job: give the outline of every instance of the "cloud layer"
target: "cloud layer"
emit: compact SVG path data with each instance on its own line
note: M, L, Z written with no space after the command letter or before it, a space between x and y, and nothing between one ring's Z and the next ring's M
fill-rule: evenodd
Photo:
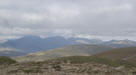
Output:
M29 35L48 36L57 35L61 35L67 37L71 36L93 38L100 38L105 40L108 39L131 39L136 40L136 13L136 9L135 0L0 0L0 40L3 40L11 38L16 38L22 36Z

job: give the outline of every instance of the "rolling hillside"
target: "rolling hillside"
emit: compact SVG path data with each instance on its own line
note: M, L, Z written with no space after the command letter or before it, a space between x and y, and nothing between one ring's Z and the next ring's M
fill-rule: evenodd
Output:
M16 59L18 61L41 61L49 59L51 59L59 57L74 56L88 56L98 53L109 50L113 49L113 47L106 46L100 45L102 46L96 45L75 45L71 46L68 46L60 48L54 49L56 50L43 51L35 53L31 53L25 56L21 56L13 58Z
M114 49L110 51L108 51L95 55L97 56L105 58L118 60L122 60L130 62L134 63L132 62L136 62L136 47L129 47L127 48L122 48Z

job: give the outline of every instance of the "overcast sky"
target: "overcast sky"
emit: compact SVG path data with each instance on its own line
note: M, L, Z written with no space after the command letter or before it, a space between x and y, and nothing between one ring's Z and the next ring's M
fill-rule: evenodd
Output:
M98 38L106 40L109 39L129 39L136 40L136 0L0 0L0 40L2 40L14 38L27 35L49 36L55 35L59 35L63 36L68 37L72 36L75 37Z

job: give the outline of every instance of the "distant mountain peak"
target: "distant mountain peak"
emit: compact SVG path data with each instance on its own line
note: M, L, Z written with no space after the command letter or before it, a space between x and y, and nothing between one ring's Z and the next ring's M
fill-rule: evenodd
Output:
M135 41L132 41L127 39L125 40L112 40L108 42L111 42L113 44L132 44L136 43Z

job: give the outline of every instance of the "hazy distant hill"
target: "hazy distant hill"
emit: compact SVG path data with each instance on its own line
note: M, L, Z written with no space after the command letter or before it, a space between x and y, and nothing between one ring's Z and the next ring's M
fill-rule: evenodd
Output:
M41 61L45 60L59 57L72 56L89 56L93 54L99 53L105 51L113 49L113 47L106 46L100 45L102 46L96 45L75 45L71 46L68 46L60 48L54 49L55 50L43 51L35 53L31 53L26 56L16 57L15 59L18 61Z
M51 37L43 39L37 36L25 36L25 37L18 39L13 40L9 40L1 45L3 47L9 47L19 49L24 51L25 52L36 52L40 50L46 50L53 49L69 45L75 44L77 43L72 40L68 40L62 37L57 37L59 36L53 37Z
M0 48L0 56L20 56L25 54L27 53L22 52L19 50L11 48Z
M112 49L114 50L104 52L96 55L97 56L110 59L122 60L130 62L136 62L136 47L127 47L129 48L124 48Z
M44 51L47 50L58 48L66 46L74 45L79 44L97 44L102 43L102 40L96 39L88 40L90 39L80 38L69 38L67 39L63 37L59 36L50 37L46 38L41 38L38 36L26 36L18 39L10 40L7 41L7 42L0 44L1 47L8 48L6 47L11 48L13 48L18 49L26 53L36 52L44 50Z

